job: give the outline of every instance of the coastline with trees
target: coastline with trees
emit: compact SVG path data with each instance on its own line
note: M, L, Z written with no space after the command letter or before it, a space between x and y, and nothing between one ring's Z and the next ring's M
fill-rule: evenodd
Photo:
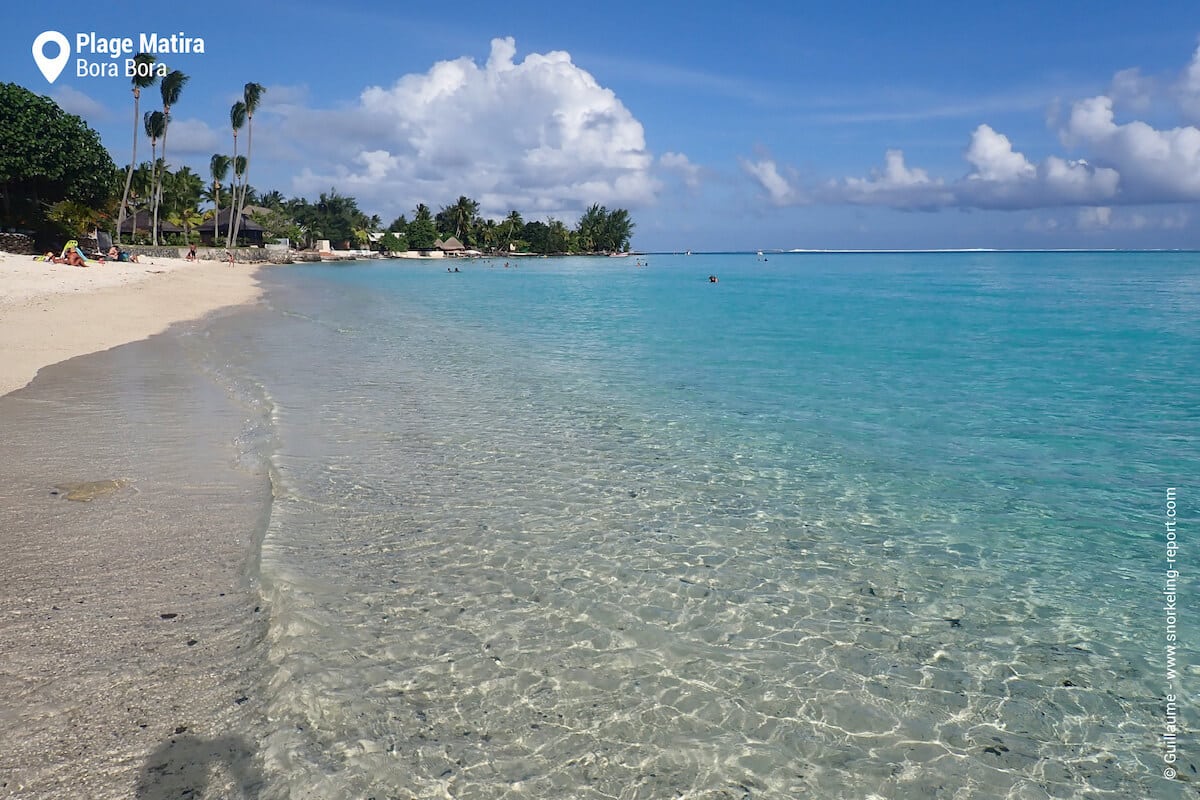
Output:
M313 200L303 197L286 198L279 190L258 191L249 181L253 144L253 121L267 88L249 81L228 114L233 153L213 153L204 178L186 165L173 168L166 153L173 110L179 103L190 76L162 67L135 71L131 81L134 120L129 164L118 169L94 131L80 117L63 112L54 101L15 84L0 84L0 129L7 147L0 157L0 230L29 234L39 248L65 239L90 237L97 230L109 232L116 243L152 247L197 244L232 250L285 240L298 250L312 249L327 241L333 249L386 254L427 254L450 241L455 255L561 255L629 253L635 224L627 209L591 204L572 225L554 216L531 220L517 208L498 219L482 215L480 203L464 194L436 211L424 201L383 227L381 217L361 210L356 199L331 188ZM142 112L142 93L158 86L162 107ZM138 162L139 139L143 134L150 145L150 160ZM143 65L155 64L155 55L140 52L133 60ZM245 154L240 153L241 130L245 129Z

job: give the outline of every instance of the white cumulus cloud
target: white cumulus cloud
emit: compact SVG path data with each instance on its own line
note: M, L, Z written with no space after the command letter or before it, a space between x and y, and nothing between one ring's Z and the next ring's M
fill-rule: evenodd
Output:
M1094 167L1084 160L1068 160L1055 156L1049 156L1041 166L1039 173L1044 181L1049 196L1066 203L1084 203L1115 196L1118 190L1120 177L1118 172L1112 168Z
M924 169L906 167L903 152L897 149L889 149L885 155L885 168L880 172L874 173L871 179L848 178L846 183L867 191L905 187L932 183L927 173Z
M885 154L883 170L873 170L869 178L848 177L842 182L832 181L825 194L830 200L862 204L888 205L900 208L932 208L947 203L942 181L931 179L924 169L907 166L903 152L898 149L889 149Z
M1167 130L1158 130L1146 123L1137 120L1122 124L1115 121L1111 97L1098 96L1075 103L1063 132L1063 140L1087 147L1097 161L1104 161L1120 173L1124 198L1128 202L1163 202L1200 200L1200 129L1193 126L1182 126Z
M207 156L231 147L224 134L219 134L203 121L195 119L176 119L173 114L168 130L168 157L174 164L178 164L177 156ZM244 136L243 140L241 155L245 155ZM146 160L150 159L147 153Z
M1179 90L1180 104L1188 120L1194 123L1200 123L1200 46L1198 46L1189 64L1179 82Z
M976 127L963 155L970 168L966 174L951 183L930 176L925 169L907 166L901 150L887 150L884 169L873 171L869 178L848 177L841 181L833 181L824 195L829 201L884 206L900 209L930 210L947 207L1013 209L1096 203L1113 197L1118 190L1119 176L1114 169L1094 167L1085 160L1069 160L1051 155L1038 166L1014 149L1008 137L987 125Z
M827 201L926 210L949 207L1011 210L1078 206L1084 209L1075 226L1080 229L1114 229L1118 224L1107 209L1118 206L1190 203L1200 201L1200 126L1185 123L1172 128L1160 128L1140 119L1118 120L1117 107L1134 112L1160 112L1167 106L1187 120L1200 124L1200 51L1198 47L1182 74L1169 80L1147 77L1136 67L1115 73L1108 94L1081 99L1069 104L1065 115L1056 103L1046 118L1072 156L1048 155L1037 163L1018 150L1010 138L987 124L977 124L962 155L968 170L956 179L935 178L923 169L907 165L900 149L887 150L883 170L873 170L868 177L850 177L829 181L818 195ZM796 203L804 194L804 187L779 177L786 166L757 162L746 166L777 204ZM1137 227L1123 216L1119 223L1130 229Z
M469 57L435 63L427 72L404 75L391 85L366 87L353 108L336 112L280 107L288 129L306 141L298 146L312 163L296 178L294 189L310 194L333 186L360 199L360 204L402 213L421 201L435 208L465 194L479 200L484 214L500 215L515 207L530 217L571 213L594 203L632 208L652 203L660 187L653 156L647 149L643 127L612 90L600 85L591 74L574 63L567 52L531 53L518 62L513 38L493 39L489 57L482 67ZM676 153L661 166L679 169L686 163L686 157Z
M779 172L774 160L765 158L755 161L742 159L741 163L744 170L753 177L767 194L769 199L776 205L785 205L798 200L795 192L789 183Z
M1037 170L1022 154L1014 151L1010 141L1005 135L998 133L986 124L980 124L973 134L965 155L966 160L974 167L974 171L967 176L969 180L982 180L1004 183L1036 178Z
M695 188L699 186L701 170L699 166L691 162L686 155L669 151L662 154L659 159L660 166L666 170L678 174L686 185L690 188Z
M1138 112L1144 112L1151 108L1157 89L1155 82L1150 78L1142 74L1141 70L1137 68L1132 68L1116 72L1107 95L1114 99L1114 104L1131 109Z

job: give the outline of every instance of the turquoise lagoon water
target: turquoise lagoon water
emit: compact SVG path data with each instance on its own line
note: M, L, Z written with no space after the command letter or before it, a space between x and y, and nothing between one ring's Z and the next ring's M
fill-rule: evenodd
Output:
M271 716L264 748L265 797L645 798L940 797L1196 797L1199 743L1181 738L1174 780L1164 779L1169 693L1180 699L1178 723L1190 726L1198 680L1193 605L1200 566L1190 545L1200 463L1200 256L1193 254L971 254L650 256L646 269L616 258L461 262L459 275L434 262L296 266L268 272L268 308L222 320L196 340L216 377L261 398L265 416L252 439L271 461L276 495L260 561L272 621L265 681ZM1181 605L1176 677L1165 674L1167 488L1177 488Z

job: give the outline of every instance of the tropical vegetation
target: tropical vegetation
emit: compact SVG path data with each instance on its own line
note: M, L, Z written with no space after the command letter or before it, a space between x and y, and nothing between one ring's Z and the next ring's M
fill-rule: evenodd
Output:
M163 109L161 113L162 165L158 174L153 196L152 209L153 218L152 241L156 246L159 242L159 215L162 202L163 182L167 164L166 154L167 150L167 139L172 107L178 103L183 88L189 80L188 76L178 70L174 70L161 78L160 89Z
M314 200L285 197L277 190L259 194L249 182L253 145L254 117L267 90L260 83L248 82L228 113L233 154L213 153L203 177L187 166L173 168L166 155L172 116L189 78L183 72L160 70L137 70L131 84L135 122L129 164L119 172L94 132L77 117L65 113L52 101L12 84L0 84L0 183L1 221L8 228L47 228L79 236L98 226L109 227L135 243L176 244L199 241L198 227L212 228L212 242L231 247L247 239L243 220L254 220L254 241L261 226L263 240L286 238L304 248L326 239L339 248L354 246L395 251L432 249L452 238L466 248L492 254L527 252L541 254L627 252L635 226L627 210L591 205L572 226L560 219L528 220L515 209L499 220L482 216L480 203L464 194L436 211L422 202L384 228L379 217L362 211L356 200L332 188ZM141 112L141 93L157 83L162 107ZM150 146L150 160L138 162L138 138L144 134ZM154 62L155 56L142 53L133 59L144 66Z
M65 201L85 206L97 220L115 213L120 190L120 174L97 134L78 116L66 113L53 101L12 83L0 83L0 195L0 228L43 232L58 229L59 225L48 213L55 204ZM77 219L78 208L65 218Z
M232 222L230 237L230 244L237 240L240 223L246 203L246 188L248 184L248 176L253 140L253 117L266 90L261 84L251 82L244 84L242 106L244 110L247 133L247 151L244 160L238 162L238 158L235 154L235 165L240 166L239 174L243 183L241 194L237 199L236 206L237 212ZM234 132L236 138L236 126Z
M120 242L120 234L126 218L134 168L137 161L137 142L139 130L139 109L141 90L150 87L158 77L147 67L157 59L153 54L139 53L134 59L136 67L131 81L134 100L133 123L133 134L131 156L126 172L126 179L117 221L117 241Z
M230 191L233 199L231 208L236 209L240 208L240 199L239 190L244 169L239 169L245 162L239 161L238 150L238 136L239 132L246 122L247 110L245 102L240 99L231 106L229 117L233 141L233 154L231 162L234 167L234 180ZM226 246L231 247L236 242L233 223L231 215L227 237Z
M387 244L400 246L391 249L432 249L438 240L446 240L453 236L466 247L488 253L529 252L545 254L628 252L635 224L626 209L608 210L605 206L593 205L584 213L573 229L555 218L526 222L519 211L513 210L501 222L479 215L479 203L466 196L461 196L453 204L443 207L435 216L425 204L416 205L411 223L403 214L387 227L392 237Z

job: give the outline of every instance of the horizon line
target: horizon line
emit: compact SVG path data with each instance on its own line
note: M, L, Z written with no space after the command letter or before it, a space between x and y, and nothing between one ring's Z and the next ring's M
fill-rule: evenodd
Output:
M670 255L752 254L791 255L818 254L925 254L948 253L1125 253L1176 252L1181 253L1200 252L1198 248L921 248L907 249L893 248L871 249L764 249L758 250L675 250L641 251L641 254Z

